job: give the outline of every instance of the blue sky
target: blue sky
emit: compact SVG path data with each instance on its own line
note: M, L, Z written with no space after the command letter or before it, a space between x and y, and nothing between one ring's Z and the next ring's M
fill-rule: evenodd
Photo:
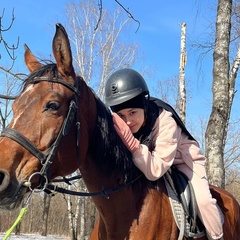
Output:
M185 70L185 78L190 79L191 91L191 99L187 107L187 116L191 119L196 119L202 117L208 118L211 110L211 103L212 65L212 53L204 59L201 66L202 74L200 74L200 69L198 52L194 51L191 47L191 39L197 39L204 38L207 32L211 27L210 23L215 21L216 7L217 1L203 0L184 0L178 1L144 0L140 1L132 0L121 0L120 2L125 6L140 23L140 29L136 32L138 24L132 22L132 30L129 34L132 40L139 44L142 58L138 63L135 63L134 68L141 72L141 67L149 68L153 73L151 79L146 79L151 91L155 88L157 80L170 78L179 74L180 35L181 33L180 23L185 22L187 26L187 64ZM11 31L5 34L6 39L11 43L15 43L18 35L20 38L20 45L17 54L18 59L16 64L21 72L27 72L23 60L23 44L26 43L30 47L34 54L51 54L51 44L53 36L55 32L55 23L60 22L64 22L64 10L68 1L64 0L43 0L39 1L25 0L0 0L0 12L5 7L5 16L1 24L7 26L10 21L10 15L13 7L15 10L15 22ZM103 8L111 10L118 5L112 0L103 0ZM6 64L7 59L0 59L0 64ZM240 100L236 97L235 102Z

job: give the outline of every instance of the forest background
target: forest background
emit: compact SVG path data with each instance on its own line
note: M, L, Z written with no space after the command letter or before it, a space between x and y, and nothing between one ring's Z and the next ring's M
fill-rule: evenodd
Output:
M95 59L96 63L92 65L93 71L85 70L89 62L82 62L75 54L75 62L77 70L101 97L104 90L104 82L112 71L120 67L129 66L140 72L145 78L150 88L151 94L168 102L178 109L178 82L180 54L181 23L186 23L187 28L186 39L187 59L185 69L186 90L187 94L186 121L187 126L202 146L203 151L205 151L205 134L212 107L213 57L217 8L217 1L190 1L185 0L174 4L160 2L153 0L150 5L143 2L136 4L132 1L121 1L123 8L115 1L103 1L103 10L105 14L102 23L102 28L107 32L106 26L110 23L117 28L107 29L116 35L116 41L111 43L111 46L121 46L121 50L128 50L121 55L121 59L117 59L118 51L112 53L115 57L110 69L104 70L97 67L99 62ZM38 2L26 1L22 2L10 0L11 1L1 1L0 10L2 10L1 20L0 65L1 71L0 75L3 82L0 88L1 94L17 95L19 91L19 86L24 75L28 73L23 61L24 47L25 42L40 59L51 59L51 42L56 23L60 22L65 26L72 41L71 43L75 53L85 51L79 47L78 36L74 34L74 20L85 22L87 19L91 26L90 30L92 34L97 25L99 17L98 1L44 1ZM53 234L68 235L71 223L67 224L70 217L77 219L82 217L84 223L80 234L84 237L88 236L95 220L96 212L92 205L90 199L70 199L65 196L56 196L51 199L41 193L30 207L27 219L17 230L23 232L39 232L43 234ZM232 108L227 140L224 153L225 159L224 171L225 169L224 186L239 200L239 109L238 105L239 97L237 90L240 86L236 77L235 96ZM11 101L1 101L1 127L6 126L11 118ZM17 211L12 213L1 212L0 221L0 231L6 231L16 217ZM230 60L234 61L238 46L238 36L231 43ZM238 24L238 18L233 18L235 24L233 27L237 34ZM84 188L81 181L74 185L77 189ZM79 206L85 205L83 213L79 212ZM73 203L71 210L68 206L69 200ZM238 1L234 1L236 5L235 11L237 11ZM39 222L43 223L40 228ZM8 45L4 45L5 41Z

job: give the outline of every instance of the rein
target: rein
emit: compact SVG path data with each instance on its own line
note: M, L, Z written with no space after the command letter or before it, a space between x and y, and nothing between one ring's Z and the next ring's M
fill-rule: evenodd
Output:
M76 196L89 197L99 196L103 196L108 199L109 199L109 195L125 188L131 185L142 177L142 175L140 175L137 177L129 182L121 184L113 188L96 192L88 193L90 192L84 192L74 191L59 187L55 185L49 184L46 187L45 192L49 194L55 194L52 192L55 192L67 194ZM62 179L64 180L54 180L54 182L66 182L71 185L72 184L68 182L74 179ZM75 179L79 179L81 178L80 174L79 176L72 177Z

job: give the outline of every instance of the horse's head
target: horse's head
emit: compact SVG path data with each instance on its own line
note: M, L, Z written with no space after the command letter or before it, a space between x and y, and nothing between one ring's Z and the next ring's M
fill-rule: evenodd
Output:
M25 56L25 62L31 73L26 80L24 86L23 91L13 103L13 118L7 128L3 130L0 140L0 207L8 209L12 209L19 205L28 188L26 186L30 184L32 189L38 187L42 187L48 180L60 175L63 176L71 173L77 169L79 164L77 161L70 164L66 164L62 167L62 158L66 161L71 161L69 159L77 159L77 140L76 111L78 88L75 73L72 64L72 57L69 40L67 34L61 24L56 24L56 32L53 41L53 53L56 60L56 64L42 65L32 54L30 50L26 47ZM71 152L65 150L74 144L76 150ZM70 123L75 119L74 126Z

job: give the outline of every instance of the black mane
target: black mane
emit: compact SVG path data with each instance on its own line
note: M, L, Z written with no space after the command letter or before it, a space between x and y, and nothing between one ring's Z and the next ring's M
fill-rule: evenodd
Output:
M94 138L91 148L91 151L94 156L99 167L100 167L108 174L120 174L125 177L125 181L129 181L135 178L140 175L140 172L134 164L132 159L132 155L127 149L116 132L114 128L113 123L112 116L110 111L99 98L95 95L97 107L97 120Z

